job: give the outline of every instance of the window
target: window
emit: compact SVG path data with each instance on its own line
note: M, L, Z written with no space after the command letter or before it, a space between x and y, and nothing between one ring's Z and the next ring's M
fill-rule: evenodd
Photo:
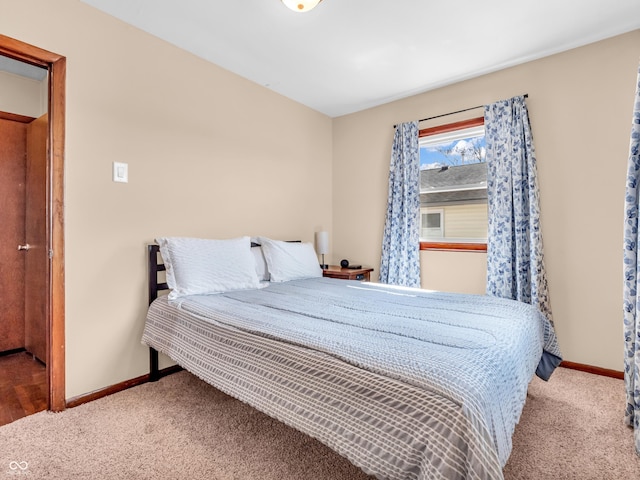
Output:
M422 215L421 223L422 229L421 234L421 238L442 239L443 237L443 219L444 209L435 209L427 208L421 211L421 217Z
M485 159L484 118L474 119L422 130L420 132L420 157L421 249L486 250L488 216L487 211L487 173Z

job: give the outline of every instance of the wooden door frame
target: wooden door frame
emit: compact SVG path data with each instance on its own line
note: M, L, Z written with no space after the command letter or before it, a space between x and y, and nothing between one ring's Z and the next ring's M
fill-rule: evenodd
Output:
M66 58L62 56L0 34L0 54L8 57L48 69L48 106L49 122L47 162L48 173L47 186L47 236L50 255L48 287L47 316L47 339L48 343L47 368L49 397L48 402L48 409L56 412L64 410L66 406L65 391L65 337L64 333L65 321L64 240L64 163Z

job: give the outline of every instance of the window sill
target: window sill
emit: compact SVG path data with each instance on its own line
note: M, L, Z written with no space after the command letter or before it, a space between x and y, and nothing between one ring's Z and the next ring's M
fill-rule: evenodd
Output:
M440 242L420 242L420 250L439 251L459 251L482 252L487 252L487 243L462 243Z

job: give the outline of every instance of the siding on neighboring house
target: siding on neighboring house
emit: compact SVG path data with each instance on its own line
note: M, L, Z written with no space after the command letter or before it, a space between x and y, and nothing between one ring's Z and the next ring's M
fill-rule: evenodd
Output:
M421 210L421 219L423 214L441 212L443 229L441 237L435 229L428 230L422 221L421 238L430 241L452 240L457 241L486 241L488 217L487 212L487 193L486 188L487 172L485 163L476 163L421 171L421 192L420 196Z
M485 203L452 205L447 205L436 207L421 207L421 214L437 211L442 211L443 221L444 225L442 238L426 235L426 229L422 228L421 238L425 238L430 240L451 239L459 241L463 240L486 241L487 226L488 222L487 205L485 200Z

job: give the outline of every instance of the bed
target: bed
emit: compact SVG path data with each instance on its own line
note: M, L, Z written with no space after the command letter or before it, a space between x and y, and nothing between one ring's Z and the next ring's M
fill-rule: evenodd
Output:
M535 373L547 380L561 358L552 324L531 305L493 297L432 292L314 276L281 281L261 281L257 287L203 294L190 294L173 297L157 294L172 282L158 282L158 273L164 270L157 245L149 245L149 308L141 341L150 347L152 377L158 378L157 351L166 354L180 366L224 392L321 441L367 473L381 479L500 479L511 450L511 438L525 402L528 385Z

